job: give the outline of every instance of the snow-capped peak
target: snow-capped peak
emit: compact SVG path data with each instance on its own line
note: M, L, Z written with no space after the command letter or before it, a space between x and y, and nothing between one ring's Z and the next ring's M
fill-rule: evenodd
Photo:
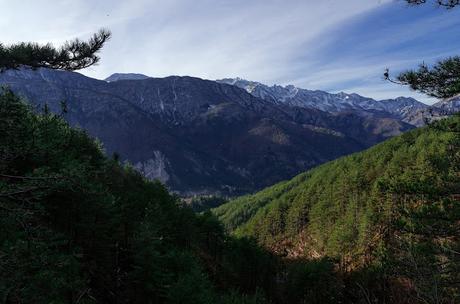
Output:
M337 113L347 111L369 112L382 111L398 116L403 116L409 113L427 108L428 106L412 98L400 97L394 99L382 100L377 100L359 95L355 93L350 94L343 92L335 93L330 93L318 90L309 90L296 87L292 85L283 86L279 85L268 86L261 83L238 78L229 78L216 81L233 85L244 89L251 94L255 96L272 102L278 104L284 104L301 107L312 108L332 113Z

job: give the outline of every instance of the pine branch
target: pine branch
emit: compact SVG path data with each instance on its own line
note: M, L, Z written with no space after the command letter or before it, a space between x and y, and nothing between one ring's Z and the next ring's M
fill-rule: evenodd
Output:
M110 31L103 29L96 33L86 42L78 39L66 42L59 50L50 44L40 45L36 43L28 42L23 42L7 46L0 44L0 72L10 69L17 69L23 66L29 67L34 69L41 68L45 68L65 70L69 71L82 69L98 63L100 58L97 54L111 37Z
M420 92L436 98L449 98L458 95L460 92L460 56L455 56L438 62L431 67L423 63L419 66L417 70L410 70L402 73L397 76L396 79L391 78L388 69L385 70L384 75L385 80L389 81L396 84L405 85L409 86L412 90Z

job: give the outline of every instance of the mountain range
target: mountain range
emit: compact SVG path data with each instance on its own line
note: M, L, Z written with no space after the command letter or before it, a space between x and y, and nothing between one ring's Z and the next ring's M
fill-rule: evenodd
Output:
M6 71L0 74L0 83L6 85L29 101L39 112L46 105L53 112L60 113L64 100L67 110L64 116L71 125L82 128L102 142L108 154L118 153L121 159L130 163L150 179L159 179L181 195L210 194L236 195L251 192L292 177L301 172L337 157L359 151L422 124L428 110L439 115L447 111L454 111L457 107L445 109L439 106L429 107L411 98L398 98L394 100L377 101L354 94L332 94L320 91L311 91L288 86L268 86L239 79L229 79L214 81L190 77L171 76L164 78L153 78L140 74L115 74L104 80L93 79L77 73L44 69L33 70L22 69Z
M342 92L334 94L318 90L309 90L296 87L292 85L282 86L278 85L268 86L258 82L245 80L240 78L228 78L216 81L221 83L225 83L237 86L245 90L252 95L277 104L308 108L316 109L331 113L353 112L361 115L370 116L392 117L412 125L419 127L425 125L426 119L431 120L446 116L458 111L460 108L460 98L456 97L451 100L440 101L431 106L408 97L398 97L394 99L377 100L359 95L354 93L350 94Z

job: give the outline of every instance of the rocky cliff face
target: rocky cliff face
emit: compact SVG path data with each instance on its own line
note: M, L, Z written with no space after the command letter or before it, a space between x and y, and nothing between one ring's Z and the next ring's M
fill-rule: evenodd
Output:
M65 117L72 125L81 127L102 141L108 154L115 152L150 178L160 180L181 194L204 193L217 193L233 195L251 192L297 174L321 163L360 150L411 128L411 126L396 118L372 115L360 115L353 111L333 113L294 104L284 104L257 97L234 85L190 77L150 78L107 82L89 78L77 73L41 69L36 71L27 70L9 71L0 74L0 83L7 85L27 99L39 111L46 103L53 112L60 112L61 101L66 101L68 112Z

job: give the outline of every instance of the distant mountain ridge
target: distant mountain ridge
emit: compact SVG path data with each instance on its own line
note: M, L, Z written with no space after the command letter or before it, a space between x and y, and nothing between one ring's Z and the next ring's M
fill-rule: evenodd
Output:
M110 81L92 79L77 73L40 69L35 71L23 69L0 73L0 84L6 84L14 91L28 99L35 108L42 109L46 103L51 111L61 113L61 101L66 101L68 110L64 117L74 126L79 126L101 140L108 154L117 152L150 179L158 179L165 183L173 190L185 195L204 193L235 195L254 191L291 177L303 171L340 156L361 150L385 139L399 134L414 127L391 116L365 115L354 112L328 113L317 109L276 103L255 96L236 86L192 77L180 77L152 78Z
M350 111L363 115L370 115L391 116L418 127L424 124L424 118L430 119L439 116L444 116L460 110L460 98L458 103L442 101L430 106L409 97L400 97L393 99L381 100L377 100L359 95L354 93L350 94L342 92L336 94L318 90L309 90L296 87L292 85L282 86L278 85L268 86L258 82L250 81L240 78L225 78L227 79L216 80L221 83L225 83L240 87L255 96L275 103L301 107L318 109L330 113L338 113Z
M384 111L397 114L404 109L423 109L429 106L412 98L402 97L380 101L369 98L356 94L349 94L342 92L335 94L317 90L309 90L296 87L292 85L282 86L278 85L268 86L258 82L249 81L239 78L231 79L226 79L218 80L218 82L231 84L243 88L248 92L258 97L278 103L286 104L305 107L316 108L323 111L336 113L348 110L361 111L367 111L371 110L380 111Z
M135 73L115 73L104 79L104 80L108 82L113 82L123 80L142 80L150 78L152 78L143 74Z

